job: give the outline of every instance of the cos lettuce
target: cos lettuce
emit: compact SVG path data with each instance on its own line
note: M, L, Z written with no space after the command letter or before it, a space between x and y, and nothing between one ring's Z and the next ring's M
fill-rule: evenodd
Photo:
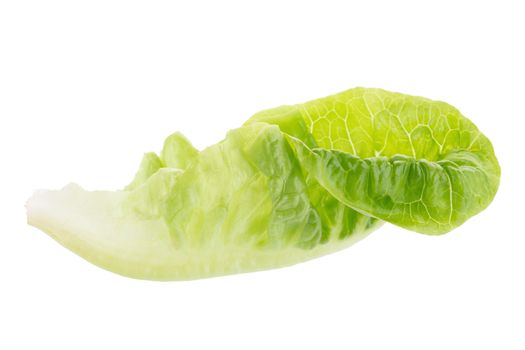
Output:
M420 233L437 234L448 232L488 206L497 191L500 171L491 143L476 127L456 109L445 103L376 89L355 88L335 95L298 105L280 107L257 113L242 126L229 132L224 140L199 152L179 132L168 137L160 154L146 153L133 182L123 190L114 192L86 191L74 184L57 191L38 191L27 203L28 221L86 259L106 269L130 277L159 280L191 279L280 267L300 262L345 248L370 233L385 221Z

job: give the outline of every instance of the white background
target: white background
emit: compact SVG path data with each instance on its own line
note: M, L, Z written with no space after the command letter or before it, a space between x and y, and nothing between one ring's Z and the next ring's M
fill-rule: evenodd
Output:
M0 349L181 349L214 348L235 349L525 349L525 292L524 165L525 135L524 12L517 1L413 1L317 1L266 1L257 3L245 1L0 1L0 238ZM428 237L387 225L363 241L345 251L285 269L189 282L162 283L132 280L99 269L66 250L43 233L26 225L24 203L35 188L59 188L73 180L88 189L119 189L131 179L144 151L159 150L165 136L179 129L201 148L220 140L228 129L234 128L260 109L321 97L357 86L377 87L444 100L456 106L492 139L503 170L500 191L489 209L446 236Z

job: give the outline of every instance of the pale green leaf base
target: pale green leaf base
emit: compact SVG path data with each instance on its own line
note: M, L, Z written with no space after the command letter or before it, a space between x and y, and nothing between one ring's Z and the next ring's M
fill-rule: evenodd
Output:
M303 249L295 247L286 247L279 249L266 248L256 249L250 246L243 247L232 244L203 248L178 249L170 237L165 223L161 220L143 220L128 214L123 207L128 194L124 192L85 191L75 184L71 184L59 191L38 191L26 203L29 224L42 230L64 246L95 265L121 275L134 278L152 280L187 280L284 267L322 256L346 248L365 237L383 223L378 221L371 227L344 240L335 239L311 249Z

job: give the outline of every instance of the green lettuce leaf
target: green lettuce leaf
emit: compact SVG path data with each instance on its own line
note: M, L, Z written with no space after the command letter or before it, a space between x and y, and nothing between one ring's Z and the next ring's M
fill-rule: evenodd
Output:
M69 185L59 191L39 191L27 202L28 222L44 231L66 247L95 264L111 271L130 277L157 280L184 280L274 268L294 264L342 249L361 239L386 221L419 232L434 234L447 232L485 208L495 195L499 181L499 167L490 142L472 123L452 107L444 103L375 89L358 88L300 105L284 106L257 113L242 127L229 132L224 140L199 152L181 133L175 133L167 138L160 154L146 153L132 182L121 191L85 191L77 185Z

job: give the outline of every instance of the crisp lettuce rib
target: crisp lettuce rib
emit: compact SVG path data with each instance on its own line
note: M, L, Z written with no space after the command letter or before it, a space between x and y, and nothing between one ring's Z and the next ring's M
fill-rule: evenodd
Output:
M65 246L86 259L104 268L130 277L159 280L183 280L280 267L303 261L345 248L365 236L382 223L378 220L358 213L334 198L312 178L305 176L291 147L278 127L260 122L230 131L224 140L194 155L186 169L169 168L165 155L185 140L179 135L168 137L160 157L146 154L134 180L125 190L114 192L88 192L75 185L70 185L59 191L38 192L27 204L29 223L45 231ZM170 157L172 164L183 164L173 151Z
M157 280L185 280L280 267L300 262L342 249L364 237L385 221L416 231L431 234L446 233L485 208L495 195L499 181L499 166L489 140L467 119L452 107L442 102L379 90L359 88L299 105L283 106L257 113L240 128L230 131L221 142L198 152L180 132L169 136L159 154L146 153L132 182L121 191L86 191L74 184L57 191L38 191L27 203L28 223L45 231L62 244L86 259L106 269L130 277Z

